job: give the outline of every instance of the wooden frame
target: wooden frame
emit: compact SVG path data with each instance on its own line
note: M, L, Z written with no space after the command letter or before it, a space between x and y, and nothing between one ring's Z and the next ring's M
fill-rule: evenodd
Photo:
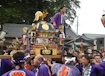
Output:
M44 58L61 58L61 55L43 55ZM0 59L7 58L8 59L12 57L9 55L0 55ZM31 55L32 57L36 55Z

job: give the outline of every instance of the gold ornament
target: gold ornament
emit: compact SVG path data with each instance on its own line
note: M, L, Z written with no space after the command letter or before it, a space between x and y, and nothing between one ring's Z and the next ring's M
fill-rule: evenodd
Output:
M39 28L39 22L37 25L37 28Z
M43 24L41 25L46 24L48 23L45 21L41 21L40 24Z
M60 31L57 29L56 32L57 33Z
M35 17L33 21L38 21L41 16L42 18L43 13L41 11L37 11L35 14Z
M26 33L28 29L27 27L23 27L23 32Z
M46 17L48 13L47 10L45 10L43 11L42 20Z
M51 23L51 27L53 30L54 27Z
M44 50L43 49L42 54L47 55L48 55L52 52L49 50Z
M59 27L61 33L64 29L63 25L60 25Z
M46 17L48 13L47 14L47 10L45 10L44 12L43 10L43 14L41 11L37 11L35 14L35 17L33 21L38 21L40 18L42 20Z
M44 30L48 30L49 28L50 27L46 24L43 24L42 27Z
M35 29L35 23L32 23L32 29Z

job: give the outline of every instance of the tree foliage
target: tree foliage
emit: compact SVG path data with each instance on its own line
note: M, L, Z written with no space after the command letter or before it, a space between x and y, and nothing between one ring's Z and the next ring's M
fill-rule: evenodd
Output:
M72 24L74 20L74 19L76 16L76 9L80 7L80 5L79 7L80 1L76 0L0 0L0 24L7 23L24 23L31 24L34 18L34 15L36 11L41 10L39 11L44 11L46 8L48 12L48 15L45 19L45 20L50 21L51 17L57 12L58 12L58 11L62 5L65 5L67 9L66 14L66 18L70 20Z

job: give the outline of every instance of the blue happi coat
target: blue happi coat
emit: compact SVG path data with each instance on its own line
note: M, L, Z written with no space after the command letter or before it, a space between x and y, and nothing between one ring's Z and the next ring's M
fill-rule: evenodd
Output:
M51 74L48 66L47 65L42 63L37 69L36 67L31 69L31 71L35 73L35 76L51 76Z
M12 68L12 63L7 59L0 59L0 76L5 73L11 70Z
M20 70L13 69L15 70L12 70L2 75L3 76L35 76L35 74L31 71L24 69L18 69Z
M51 68L52 72L56 73L57 75L58 76L81 76L81 74L79 70L74 66L67 65L63 64L54 63Z

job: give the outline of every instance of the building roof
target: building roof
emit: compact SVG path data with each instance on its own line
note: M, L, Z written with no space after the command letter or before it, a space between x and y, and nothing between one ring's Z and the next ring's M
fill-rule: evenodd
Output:
M77 46L80 46L81 42L75 42L73 43ZM91 45L90 43L83 43L83 46L87 46L87 47Z
M91 39L104 38L105 36L105 34L91 34L86 33L82 34L82 36L86 36L86 37Z
M24 34L23 29L23 27L29 27L27 28L31 29L31 25L23 24L13 24L7 23L3 25L3 31L6 31L7 33L6 37L22 37L22 34Z
M70 41L64 44L66 44L66 45L70 44L74 42L76 44L80 44L81 40L84 44L85 46L85 44L88 45L94 45L93 42L93 40L84 36L77 36L77 37Z
M69 35L71 40L72 39L73 39L77 37L79 35L73 31L70 27L66 27L66 35Z
M32 28L31 25L23 24L13 24L7 23L3 25L3 31L5 31L9 34L6 35L6 37L22 37L22 34L24 34L23 29L23 27L28 27L30 30ZM70 36L70 39L73 39L77 37L79 35L73 31L70 27L66 27L66 34Z

